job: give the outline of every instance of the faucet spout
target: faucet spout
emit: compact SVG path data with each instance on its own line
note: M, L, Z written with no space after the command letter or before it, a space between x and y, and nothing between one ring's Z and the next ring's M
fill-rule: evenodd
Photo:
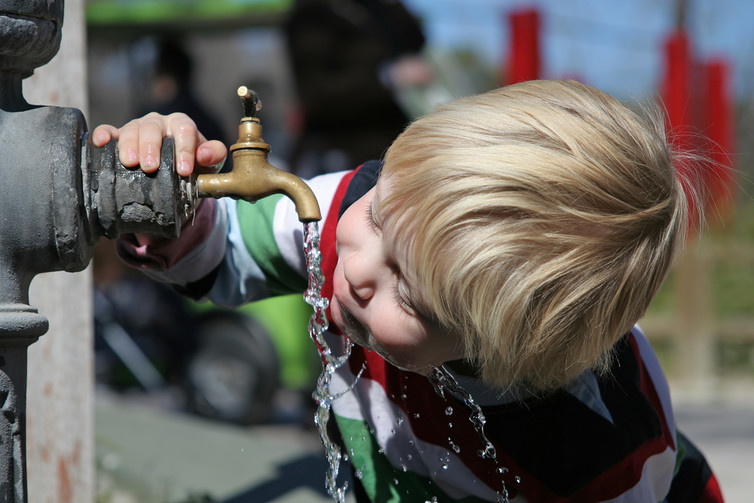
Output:
M268 161L270 147L262 138L262 129L259 119L254 116L260 105L257 95L243 86L237 90L244 106L244 116L239 125L239 136L237 142L229 148L233 157L233 170L229 173L207 174L199 175L196 180L197 193L199 197L222 197L226 196L253 202L274 194L284 194L294 202L300 222L309 222L321 220L319 205L311 189L303 180L292 174L273 167Z

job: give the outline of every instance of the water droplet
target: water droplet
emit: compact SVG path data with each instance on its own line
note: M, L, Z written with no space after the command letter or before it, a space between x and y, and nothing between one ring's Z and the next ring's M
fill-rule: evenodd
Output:
M404 418L402 417L398 417L396 421L399 426L403 424L404 420Z
M446 451L444 455L440 458L441 464L441 466L443 470L447 470L449 466L451 455L449 451Z
M455 397L462 400L463 402L470 411L469 420L472 424L480 440L483 447L477 451L479 456L493 461L497 467L496 451L494 445L490 442L485 433L484 428L486 421L482 408L476 403L470 393L460 386L450 372L443 367L434 367L429 377L431 383L437 395L447 400L445 392L448 391ZM450 416L453 412L452 407L447 407L445 411L446 416ZM504 488L504 495L506 503L507 501L507 492ZM453 428L453 423L448 423L449 430ZM498 501L502 501L499 494Z
M448 442L451 447L455 453L460 453L461 449L458 445L454 443L451 437L448 437Z
M521 481L521 480L520 476L515 476L514 480L515 480L516 483L520 483Z
M398 484L399 486L399 482L397 478L394 478L393 480L393 484L397 486Z
M506 467L500 467L496 470L501 474L504 474L508 472L508 468Z
M415 413L413 417L417 419L420 418L420 414L419 413Z

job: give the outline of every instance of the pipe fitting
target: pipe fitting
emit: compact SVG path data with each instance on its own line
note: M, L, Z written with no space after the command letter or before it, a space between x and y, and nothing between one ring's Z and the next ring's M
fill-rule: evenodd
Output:
M139 168L126 168L119 162L117 144L114 140L102 147L95 147L87 133L85 144L84 165L82 169L84 204L87 210L88 230L93 243L100 235L112 239L124 234L137 232L154 234L173 239L178 237L182 223L193 210L192 184L189 179L177 175L174 169L175 156L173 138L164 138L161 150L160 168L152 174L146 174Z

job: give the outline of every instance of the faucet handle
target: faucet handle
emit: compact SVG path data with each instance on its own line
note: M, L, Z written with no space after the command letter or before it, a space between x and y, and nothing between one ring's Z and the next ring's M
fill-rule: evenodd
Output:
M244 118L255 118L257 113L262 107L262 103L255 91L249 89L245 86L240 86L237 91L237 93L241 101L244 111Z

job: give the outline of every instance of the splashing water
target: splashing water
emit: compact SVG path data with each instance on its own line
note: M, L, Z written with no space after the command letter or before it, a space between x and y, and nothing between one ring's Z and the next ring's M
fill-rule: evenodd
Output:
M329 495L339 503L343 503L348 486L347 482L338 488L337 479L341 460L347 459L347 455L342 454L338 445L331 440L327 432L327 423L329 419L332 402L344 393L349 392L353 385L340 394L334 395L330 393L330 381L335 371L345 363L350 355L352 347L351 341L346 339L343 356L335 357L325 339L324 335L330 325L325 314L330 302L321 296L321 290L324 283L324 276L321 270L321 255L319 246L320 236L317 222L306 223L304 234L304 247L306 255L308 279L308 288L303 299L314 309L309 324L309 334L316 344L323 362L323 370L319 377L313 397L318 405L314 420L325 448L328 462L328 469L326 475L326 487ZM363 371L363 367L357 377L357 381Z
M484 430L486 419L480 406L476 403L471 395L461 386L447 369L441 366L433 368L429 378L437 394L444 398L447 391L461 398L470 411L469 419L478 435L483 448L478 451L478 455L482 458L489 459L495 463L496 469L496 473L503 474L507 472L507 468L501 467L500 468L495 447L487 437ZM509 503L509 494L504 480L501 480L502 484L502 491L497 492L499 503ZM451 415L453 411L451 407L446 408L446 415ZM520 480L517 476L517 482ZM454 445L451 440L451 445Z

